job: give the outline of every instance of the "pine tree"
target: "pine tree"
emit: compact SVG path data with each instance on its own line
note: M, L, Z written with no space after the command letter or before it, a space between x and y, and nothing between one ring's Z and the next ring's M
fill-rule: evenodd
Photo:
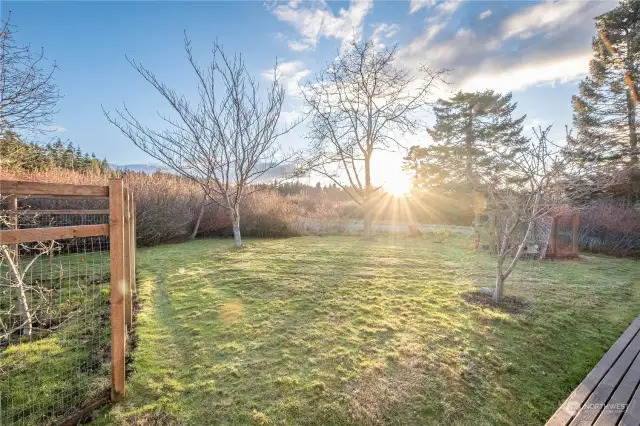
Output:
M638 135L640 128L638 116L638 101L640 70L640 3L636 0L623 0L615 9L596 18L596 28L599 35L592 40L594 56L590 64L590 73L579 85L579 95L573 97L574 125L577 131L575 137L569 137L568 144L569 151L579 166L592 168L597 173L625 170L639 167Z
M484 178L503 171L507 167L501 154L514 153L526 140L522 135L523 125L526 115L516 118L512 116L518 104L512 101L512 94L502 95L487 89L487 91L471 93L459 92L449 100L439 99L434 108L437 123L428 131L434 142L432 146L425 148L416 146L411 148L405 160L405 169L414 171L416 184L423 187L437 187L447 191L470 190L481 184Z

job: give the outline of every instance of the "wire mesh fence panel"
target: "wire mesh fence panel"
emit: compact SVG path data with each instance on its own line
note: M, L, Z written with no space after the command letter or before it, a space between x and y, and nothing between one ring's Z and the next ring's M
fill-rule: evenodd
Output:
M110 298L111 290L110 239L106 231L110 220L106 200L63 200L32 197L18 200L2 191L0 254L0 425L29 425L58 424L74 416L82 409L108 397L111 387L112 343Z

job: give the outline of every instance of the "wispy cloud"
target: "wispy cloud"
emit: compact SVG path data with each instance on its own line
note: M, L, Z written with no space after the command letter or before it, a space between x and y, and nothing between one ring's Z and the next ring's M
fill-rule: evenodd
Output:
M357 39L361 36L365 18L373 6L372 0L351 0L348 9L341 8L336 15L323 0L311 2L302 2L295 0L272 8L272 13L280 20L288 23L296 29L301 39L289 43L289 48L295 51L311 50L315 48L321 37L338 39L342 41L344 48L351 39Z
M583 77L588 71L589 60L592 53L589 41L594 33L593 18L613 8L616 4L610 1L590 2L560 0L554 2L548 1L523 8L502 18L502 23L488 29L463 28L454 33L442 31L449 25L450 19L428 20L423 32L399 50L399 59L414 69L423 63L435 68L447 68L452 70L451 77L455 89L476 90L491 88L501 91L515 91L542 84L571 82ZM500 10L487 10L478 17L493 15Z
M435 6L436 0L410 0L410 9L409 13L412 14L423 8Z
M297 60L295 61L290 61L279 63L275 71L287 93L289 95L296 97L300 95L299 87L299 83L308 76L311 72L302 61ZM262 77L267 80L272 80L274 76L274 68L265 70L261 74Z
M503 92L523 90L535 85L572 82L584 77L588 72L591 53L587 52L568 56L552 57L548 59L534 59L517 63L507 67L497 61L486 63L479 72L468 76L461 84L463 90L473 91L488 88Z
M51 126L47 126L43 129L47 132L60 133L66 132L68 130L64 127L59 125L49 125Z
M374 30L371 39L374 45L378 48L383 49L385 46L384 39L388 39L394 36L398 31L400 27L396 24L381 23L374 25Z
M492 15L492 11L493 10L490 9L486 10L479 15L479 19L482 20L483 20L491 16Z

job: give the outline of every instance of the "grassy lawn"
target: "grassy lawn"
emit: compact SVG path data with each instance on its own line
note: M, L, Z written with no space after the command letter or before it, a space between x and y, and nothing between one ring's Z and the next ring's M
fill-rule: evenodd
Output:
M110 385L109 354L110 336L108 300L109 296L109 259L107 251L91 253L40 257L27 272L25 278L27 300L33 319L33 334L29 337L14 333L0 340L0 425L37 425L58 423L75 410L107 394ZM13 324L20 324L15 294L8 284L8 266L4 261L0 266L0 321L9 328ZM24 266L30 262L31 258L23 257L20 262Z
M523 262L507 287L507 294L520 296L530 303L519 313L465 302L467 292L492 283L492 260L487 254L471 252L469 241L457 237L442 245L426 236L420 239L384 239L367 243L352 237L309 237L280 240L249 240L244 250L232 250L229 240L206 240L139 250L138 258L140 311L137 320L138 347L133 354L133 371L125 400L104 412L97 424L276 424L345 425L350 424L445 425L541 425L640 311L640 268L636 261L585 255L578 261Z

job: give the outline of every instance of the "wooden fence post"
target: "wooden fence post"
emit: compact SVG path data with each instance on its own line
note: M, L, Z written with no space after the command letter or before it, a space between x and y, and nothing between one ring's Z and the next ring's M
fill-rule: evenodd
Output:
M130 208L130 254L131 272L130 277L131 281L131 287L132 293L136 293L136 215L135 202L134 198L133 193L130 193Z
M123 184L121 179L110 179L109 184L109 208L110 212L109 223L110 253L110 292L111 326L112 376L111 397L112 401L120 401L125 395L125 353L126 341L125 318L125 279L123 247L124 243L124 203Z
M130 329L132 325L132 302L131 267L130 236L131 232L130 209L130 195L128 189L124 187L124 234L123 247L124 267L125 289L125 323L128 329Z

